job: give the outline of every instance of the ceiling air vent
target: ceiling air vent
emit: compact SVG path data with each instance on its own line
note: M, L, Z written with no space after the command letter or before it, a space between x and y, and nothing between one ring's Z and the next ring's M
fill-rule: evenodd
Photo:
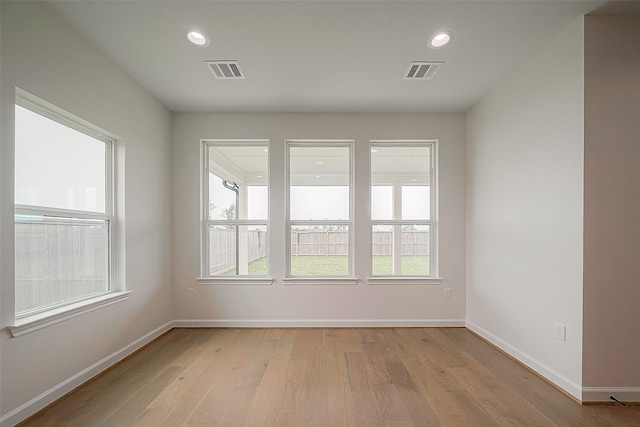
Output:
M439 61L412 61L404 78L405 80L408 79L412 80L414 79L421 80L428 79L426 80L432 79L439 70L443 63Z
M217 79L246 79L240 68L238 61L224 60L209 60L205 62L211 71Z

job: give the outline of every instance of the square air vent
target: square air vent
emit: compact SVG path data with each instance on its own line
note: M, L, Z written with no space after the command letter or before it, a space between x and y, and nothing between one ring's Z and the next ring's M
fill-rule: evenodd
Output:
M415 80L413 79L419 80L432 79L439 70L443 63L444 62L438 61L412 61L404 77L405 80Z
M246 79L240 68L238 61L224 60L209 60L205 62L206 64L217 79Z

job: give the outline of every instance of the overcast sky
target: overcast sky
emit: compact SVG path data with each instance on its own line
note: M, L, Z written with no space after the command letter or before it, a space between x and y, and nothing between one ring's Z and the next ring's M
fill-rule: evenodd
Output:
M349 220L349 203L348 186L293 186L291 190L291 220ZM402 191L403 201L402 205L403 219L428 219L429 213L429 186L404 186ZM377 186L372 188L372 219L381 220L393 219L393 194L391 186ZM224 187L220 179L214 177L210 182L210 197L216 208L214 212L215 217L210 219L224 219L223 208L227 208L235 202L235 196L234 192ZM267 219L267 186L249 186L248 191L248 219Z

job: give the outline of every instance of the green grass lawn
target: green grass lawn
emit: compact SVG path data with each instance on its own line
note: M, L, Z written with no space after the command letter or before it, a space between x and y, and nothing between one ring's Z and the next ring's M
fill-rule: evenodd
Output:
M291 276L348 276L348 256L291 256Z
M429 256L402 256L402 275L411 276L424 276L429 275ZM392 256L373 256L373 276L388 276L392 274Z
M346 256L293 256L291 263L292 276L343 276L348 274L348 260ZM429 256L402 256L402 275L416 276L429 275ZM373 275L378 276L392 275L392 256L373 256ZM250 262L248 266L249 275L266 275L267 271L266 256ZM235 276L235 269L232 269L222 274L224 276Z
M263 276L267 275L267 266L266 257L262 257L252 261L248 265L248 275L253 276ZM236 276L235 268L233 268L221 274L223 276Z

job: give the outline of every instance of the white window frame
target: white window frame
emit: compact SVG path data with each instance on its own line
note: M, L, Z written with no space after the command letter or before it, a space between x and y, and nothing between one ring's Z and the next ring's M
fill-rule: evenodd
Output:
M101 141L105 144L105 213L68 209L52 208L41 206L14 204L15 218L13 223L28 222L17 217L21 215L46 216L45 222L60 223L72 221L76 224L104 221L107 235L106 243L107 247L106 267L107 289L103 291L16 313L14 304L14 321L8 328L14 337L20 336L31 332L114 303L126 300L130 292L125 291L116 250L120 244L116 218L116 181L115 177L116 163L115 136L63 110L16 87L15 104L62 125Z
M439 277L438 264L438 187L438 140L370 140L369 145L369 209L370 213L369 224L369 237L373 239L372 232L375 225L401 226L406 225L429 225L429 275L421 276L397 275L373 276L373 264L371 262L369 276L366 283L373 284L440 284L443 280ZM426 220L407 219L375 220L371 217L372 213L371 205L372 199L371 190L373 185L372 180L373 172L371 168L372 150L378 147L416 147L430 146L430 163L429 167L430 181L430 219ZM401 203L401 196L394 195L394 213L399 209L395 204ZM372 262L373 247L370 243L369 248L369 257Z
M355 250L354 239L354 140L338 139L340 140L285 140L286 161L285 184L286 191L285 224L286 241L285 239L286 276L282 279L285 284L322 284L355 285L358 279L354 277L354 254ZM290 152L292 147L338 147L349 148L349 220L292 220L290 209L291 186L290 179ZM303 226L324 225L339 225L348 227L348 270L347 275L341 276L292 276L291 271L291 228L297 225Z
M269 285L273 284L273 278L269 276L271 268L271 256L267 250L267 275L255 275L215 276L209 274L209 229L210 225L241 226L267 226L266 239L270 240L270 219L260 220L249 220L245 219L231 220L209 220L209 147L221 146L254 147L263 147L269 152L268 163L270 158L270 140L266 139L201 139L201 146L201 219L201 230L200 247L201 261L200 276L197 280L199 284L235 284L258 285ZM268 201L271 197L270 184L270 174L267 170Z

